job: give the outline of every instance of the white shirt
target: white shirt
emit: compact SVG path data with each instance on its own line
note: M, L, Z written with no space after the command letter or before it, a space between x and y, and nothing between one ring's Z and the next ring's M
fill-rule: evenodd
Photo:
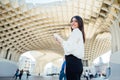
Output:
M63 41L62 46L64 49L65 55L70 55L71 54L80 59L83 59L84 57L84 45L82 33L78 28L75 28L71 33L71 34L67 41Z

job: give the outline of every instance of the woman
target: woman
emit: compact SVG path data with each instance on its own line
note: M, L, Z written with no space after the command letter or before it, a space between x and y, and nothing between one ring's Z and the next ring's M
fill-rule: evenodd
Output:
M19 74L19 69L17 69L15 75L14 74L13 79L15 76L15 80L16 80Z
M67 80L80 80L81 75L83 71L83 67L82 60L84 56L84 44L85 40L84 27L82 18L79 16L74 16L72 17L70 23L71 21L71 29L72 31L70 36L67 41L64 41L58 34L54 34L55 39L61 44L64 49L66 62L66 74Z

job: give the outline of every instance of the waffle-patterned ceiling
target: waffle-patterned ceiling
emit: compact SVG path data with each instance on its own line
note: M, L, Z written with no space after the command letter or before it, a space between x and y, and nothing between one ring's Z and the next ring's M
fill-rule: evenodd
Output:
M69 24L71 17L75 15L79 15L83 18L84 22L86 38L85 49L85 59L92 61L94 59L100 55L110 50L111 48L111 34L109 29L114 19L118 18L118 14L120 10L120 4L119 0L67 0L59 1L51 3L43 4L36 4L36 6L23 2L25 1L15 0L0 0L0 48L3 49L3 48L10 49L14 51L19 54L30 50L41 50L46 53L48 53L52 51L54 53L60 54L62 55L64 53L62 48L57 44L53 37L53 34L56 33L60 34L63 38L67 39L70 33L70 28Z

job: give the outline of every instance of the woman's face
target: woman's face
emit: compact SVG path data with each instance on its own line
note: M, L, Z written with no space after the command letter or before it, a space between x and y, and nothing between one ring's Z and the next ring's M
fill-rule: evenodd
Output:
M73 18L71 24L72 29L78 28L79 24L78 26L78 22L76 18Z

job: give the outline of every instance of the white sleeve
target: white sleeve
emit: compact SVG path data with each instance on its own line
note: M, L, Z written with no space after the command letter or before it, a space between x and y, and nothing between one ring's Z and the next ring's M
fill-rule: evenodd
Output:
M63 41L62 45L64 49L64 51L67 53L64 55L68 55L71 54L77 49L80 37L81 37L81 35L79 31L73 31L67 41Z

